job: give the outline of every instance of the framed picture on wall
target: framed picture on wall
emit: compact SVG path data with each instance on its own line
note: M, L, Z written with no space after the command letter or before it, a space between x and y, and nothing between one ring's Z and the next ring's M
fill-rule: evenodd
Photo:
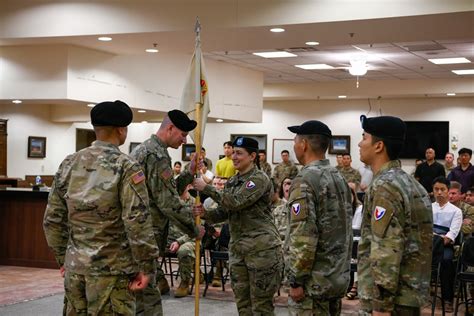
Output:
M131 153L135 148L136 147L141 143L137 142L130 142L129 147L129 153Z
M182 161L190 161L191 159L191 155L194 151L195 153L195 148L196 148L194 144L183 144L182 147Z
M282 162L281 156L281 152L286 149L289 153L290 160L292 160L295 164L299 164L295 156L293 148L294 143L294 139L273 139L272 159L272 163L274 164L278 164Z
M28 138L28 149L27 147L28 158L45 158L46 154L46 137L30 136Z
M230 137L230 141L233 142L236 138L241 136L243 137L247 137L252 138L258 141L259 146L259 150L266 150L267 148L267 135L265 134L231 134Z
M330 153L328 154L339 154L350 153L350 136L348 135L333 135L330 141L329 148L328 152Z

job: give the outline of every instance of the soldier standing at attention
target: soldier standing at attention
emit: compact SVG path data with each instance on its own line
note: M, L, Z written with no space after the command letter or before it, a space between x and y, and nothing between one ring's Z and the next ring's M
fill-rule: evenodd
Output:
M171 110L166 116L157 132L147 140L136 147L131 155L143 168L150 198L150 209L156 240L162 257L167 244L169 224L170 219L185 234L192 238L201 237L205 230L201 231L195 224L193 218L189 215L192 211L192 207L184 205L180 200L176 187L176 183L171 166L171 159L166 148L177 148L186 142L188 132L194 129L197 124L194 120L190 120L185 113L179 110ZM158 288L154 285L155 277L143 293L143 299L138 298L137 312L145 311L145 315L162 315L162 310L160 288L163 292L169 291L169 287L161 269L157 269L156 279L161 281ZM184 170L180 175L186 185L193 181L193 173L196 167L194 158L190 165L191 172Z
M361 121L364 132L359 144L360 158L362 162L371 166L374 176L372 183L366 191L362 218L361 237L358 247L358 281L361 310L360 315L420 315L422 307L429 297L429 291L431 268L433 225L433 216L431 202L427 192L420 183L403 171L397 159L404 143L406 128L405 123L397 117L385 116L369 118L362 114Z
M285 256L290 287L288 303L289 315L339 315L341 311L341 299L346 293L350 279L350 264L352 240L352 215L351 192L347 184L337 169L331 166L325 155L332 134L329 128L320 121L312 120L304 123L300 126L292 126L287 128L292 132L297 134L294 139L294 152L299 162L304 166L292 182L289 196L288 205L290 209L289 222L289 230L287 238L288 248Z
M264 150L260 150L259 153L259 161L260 169L265 172L268 176L270 179L271 177L272 172L272 168L271 166L267 161L266 151Z
M194 181L194 188L205 193L218 203L217 209L204 211L200 205L195 207L195 215L201 215L209 223L228 221L231 235L229 243L231 284L233 289L239 315L274 315L273 297L280 284L283 266L281 248L281 243L277 229L273 222L273 218L270 207L270 193L272 189L272 185L267 175L257 168L258 164L258 142L251 138L239 137L233 142L234 151L232 155L233 163L238 173L227 182L223 191L219 192L199 178Z
M279 164L274 168L273 177L275 180L278 186L280 185L284 178L288 178L293 179L298 173L298 169L294 163L290 158L289 151L287 150L282 150L281 153L282 162Z
M152 223L148 208L148 195L143 172L139 165L119 150L118 146L124 144L127 134L127 127L133 119L133 114L129 106L120 101L99 103L91 111L91 120L97 139L91 146L67 157L61 164L54 180L44 218L44 229L46 238L65 277L65 294L67 298L67 315L97 315L108 314L135 315L135 296L132 291L140 290L147 286L149 275L154 273L158 250L152 228Z

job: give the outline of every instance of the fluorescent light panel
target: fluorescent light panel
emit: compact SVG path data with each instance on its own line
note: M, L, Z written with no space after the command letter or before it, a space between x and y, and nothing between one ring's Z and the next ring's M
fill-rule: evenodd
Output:
M109 37L103 36L105 37L99 37L98 40L101 41L111 41L112 39L113 38Z
M144 50L149 53L158 53L159 51L160 50L153 48L148 49Z
M282 51L278 51L276 52L264 52L252 53L255 55L266 58L280 58L293 57L297 57L297 55L290 53Z
M457 94L455 93L448 93L445 95L450 96L454 96Z
M295 65L295 67L307 70L325 69L334 69L334 67L326 64L306 64L302 65Z
M458 75L470 75L474 74L474 69L467 69L465 70L452 70L452 72Z
M347 98L347 96L345 95L339 95L338 98L343 99Z
M309 41L305 43L306 45L311 46L315 46L319 45L319 42L313 41Z
M271 32L278 33L283 32L286 30L282 28L274 28L270 29Z
M141 113L146 113L146 110L139 110L136 112Z
M456 64L465 63L469 63L471 62L467 59L463 57L459 58L443 58L427 59L431 62L435 64Z

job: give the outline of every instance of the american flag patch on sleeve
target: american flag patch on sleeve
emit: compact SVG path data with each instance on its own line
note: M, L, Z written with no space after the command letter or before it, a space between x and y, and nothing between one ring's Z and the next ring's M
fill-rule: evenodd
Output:
M136 173L131 176L133 177L131 177L134 184L137 184L145 180L145 176L143 172L143 170L142 172L141 170Z

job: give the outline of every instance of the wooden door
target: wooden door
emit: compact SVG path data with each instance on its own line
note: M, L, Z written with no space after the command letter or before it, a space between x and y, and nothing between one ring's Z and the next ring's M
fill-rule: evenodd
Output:
M7 120L0 119L0 176L7 176Z

